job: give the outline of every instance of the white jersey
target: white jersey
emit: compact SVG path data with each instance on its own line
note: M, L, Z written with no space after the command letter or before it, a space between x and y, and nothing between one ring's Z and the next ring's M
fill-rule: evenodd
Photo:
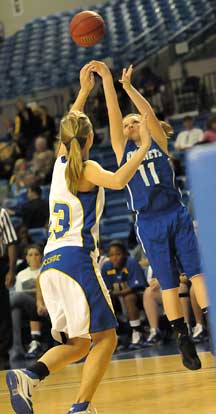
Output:
M104 205L104 189L101 187L95 187L92 191L86 192L78 192L76 196L69 191L66 184L65 175L65 170L67 163L66 157L62 156L57 159L54 166L49 199L50 217L48 240L44 252L45 254L65 246L77 246L85 248L89 253L93 252L98 256L99 226L99 221L103 211Z

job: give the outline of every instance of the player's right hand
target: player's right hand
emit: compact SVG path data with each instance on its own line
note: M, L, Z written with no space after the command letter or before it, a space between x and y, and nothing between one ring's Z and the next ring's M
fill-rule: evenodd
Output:
M94 60L90 62L93 68L93 71L97 73L97 74L103 78L107 77L108 75L110 78L111 74L110 69L108 67L104 62L100 61L99 61Z
M91 91L94 87L95 83L94 76L91 63L89 63L82 67L82 68L80 71L80 83L81 89L85 91L86 92L90 93Z

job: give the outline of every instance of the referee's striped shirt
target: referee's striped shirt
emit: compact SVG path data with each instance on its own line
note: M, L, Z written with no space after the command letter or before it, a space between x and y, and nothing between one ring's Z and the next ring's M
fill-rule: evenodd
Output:
M3 256L5 250L4 247L17 242L17 237L13 225L7 212L4 208L0 208L0 257Z

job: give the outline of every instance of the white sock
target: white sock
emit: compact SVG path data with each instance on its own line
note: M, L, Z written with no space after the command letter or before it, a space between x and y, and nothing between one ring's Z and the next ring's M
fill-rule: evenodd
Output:
M141 325L140 320L141 319L139 319L135 320L129 321L129 323L131 327L132 328L136 328L140 326Z

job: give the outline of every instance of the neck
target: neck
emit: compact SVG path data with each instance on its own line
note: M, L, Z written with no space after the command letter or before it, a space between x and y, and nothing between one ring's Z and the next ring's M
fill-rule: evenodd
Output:
M30 267L30 270L34 271L32 270L36 270L40 269L40 267L32 265L28 266Z

